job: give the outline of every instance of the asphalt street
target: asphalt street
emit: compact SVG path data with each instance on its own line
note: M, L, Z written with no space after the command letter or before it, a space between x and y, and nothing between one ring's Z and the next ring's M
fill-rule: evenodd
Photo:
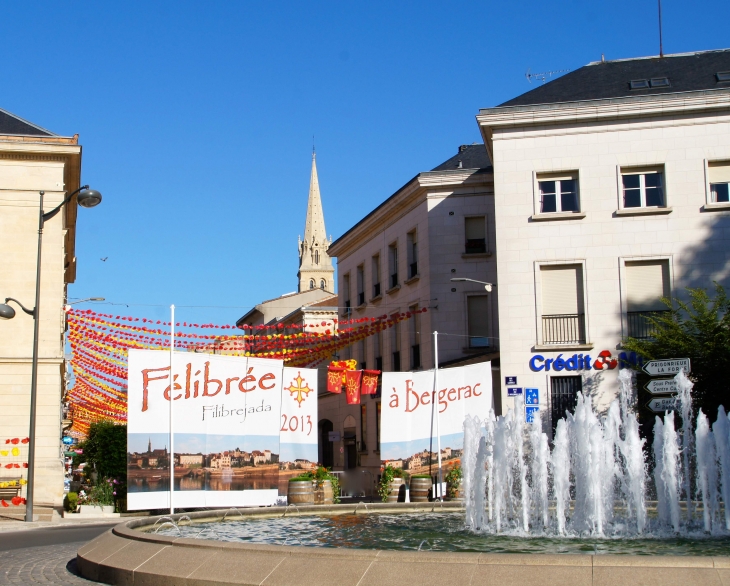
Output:
M82 545L106 531L119 522L100 525L83 525L48 527L28 530L0 532L0 585L23 584L40 584L77 585L94 583L78 576L75 563L76 552Z

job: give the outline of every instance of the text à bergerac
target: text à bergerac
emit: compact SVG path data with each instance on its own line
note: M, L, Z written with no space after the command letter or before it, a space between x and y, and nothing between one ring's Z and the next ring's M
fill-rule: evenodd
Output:
M413 380L406 380L404 398L399 394L398 390L394 387L390 396L389 407L396 409L404 407L405 412L409 413L414 411L421 406L431 405L434 394L434 390L428 390L420 393L413 390ZM473 397L477 397L481 396L482 392L477 390L481 383L477 383L473 385L466 385L461 387L447 388L438 391L438 397L439 413L445 412L450 404L456 402Z

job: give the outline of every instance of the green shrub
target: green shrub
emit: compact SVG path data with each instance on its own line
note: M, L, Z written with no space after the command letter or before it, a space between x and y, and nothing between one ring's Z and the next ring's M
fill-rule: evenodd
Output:
M69 492L66 496L64 500L64 509L69 512L72 512L76 510L78 503L78 493L74 492Z

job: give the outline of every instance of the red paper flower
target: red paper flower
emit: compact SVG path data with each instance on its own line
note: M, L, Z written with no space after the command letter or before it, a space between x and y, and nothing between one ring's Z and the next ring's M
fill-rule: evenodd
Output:
M0 504L1 503L3 507L9 507L9 505L4 501L6 500L0 500Z
M20 497L16 496L12 498L11 501L14 506L16 506L20 505L23 499Z

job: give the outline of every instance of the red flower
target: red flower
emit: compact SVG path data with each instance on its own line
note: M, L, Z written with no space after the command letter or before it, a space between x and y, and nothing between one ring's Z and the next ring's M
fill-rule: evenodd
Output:
M0 504L1 503L3 507L9 507L9 505L4 501L6 500L0 500Z

